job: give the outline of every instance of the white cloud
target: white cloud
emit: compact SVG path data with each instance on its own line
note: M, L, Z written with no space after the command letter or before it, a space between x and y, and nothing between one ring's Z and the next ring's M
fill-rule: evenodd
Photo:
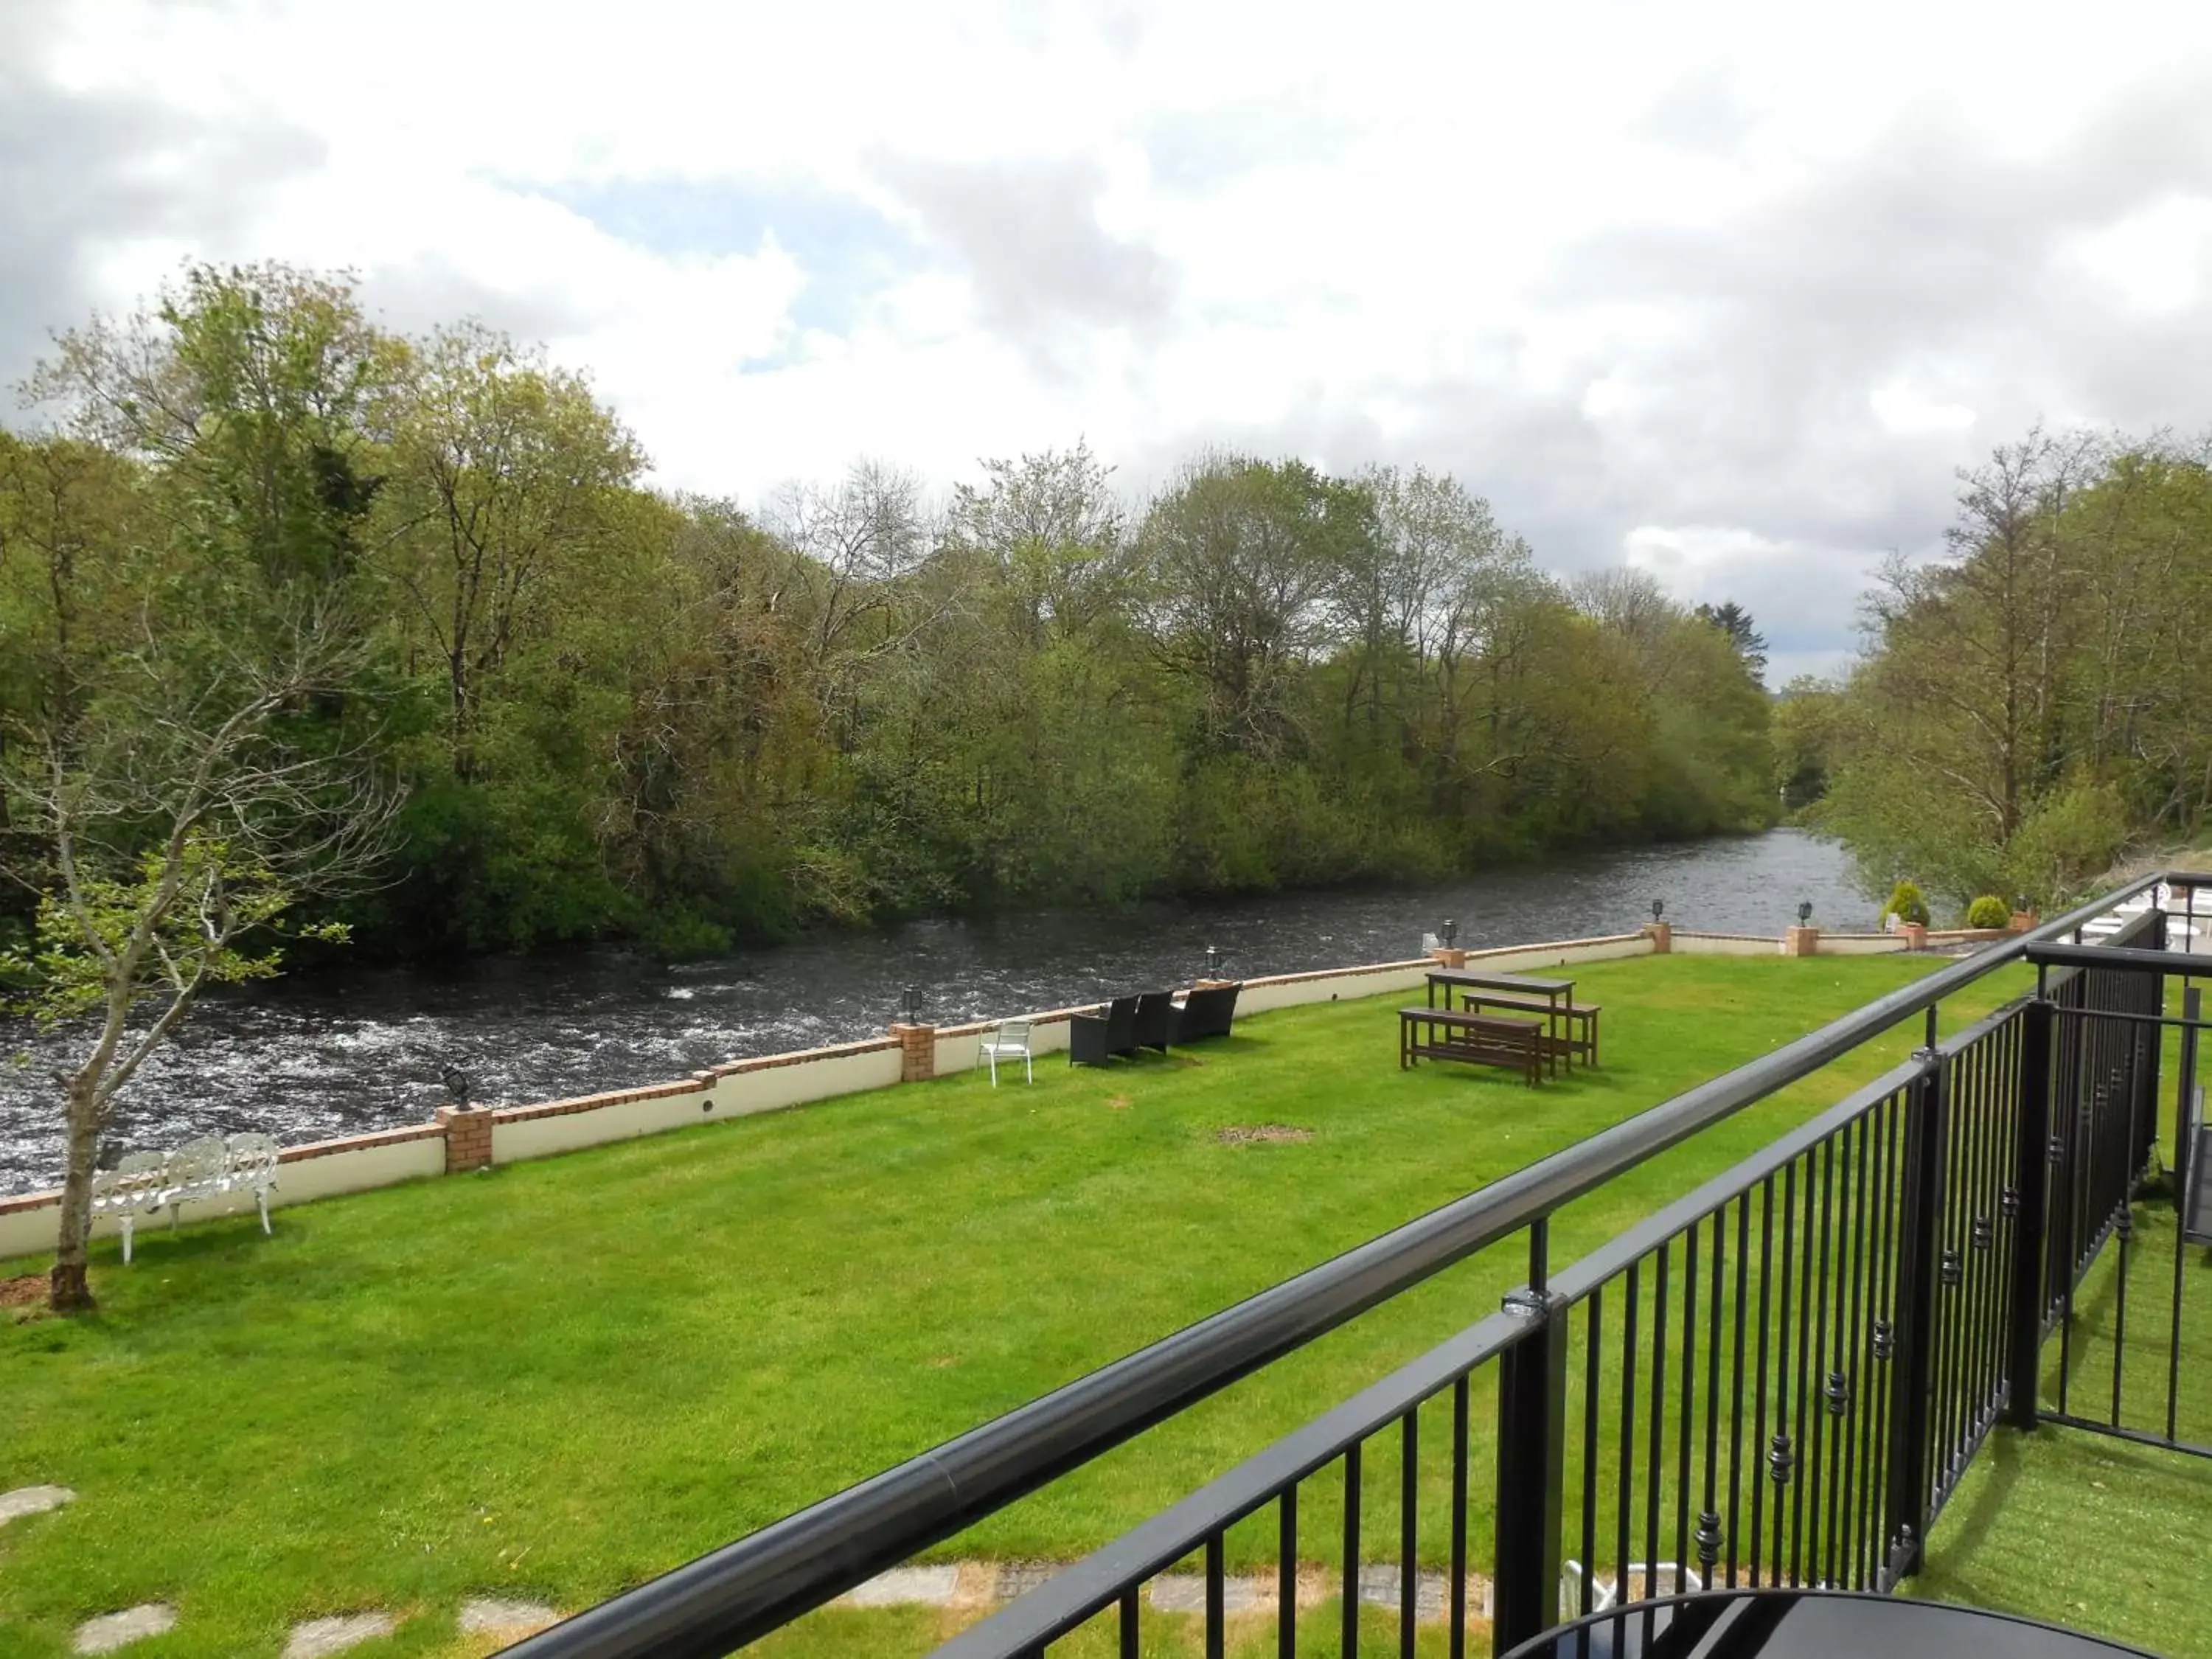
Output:
M950 477L977 457L1088 438L1139 481L1190 444L1217 438L1293 449L1334 466L1410 459L1459 471L1556 565L1636 562L1691 599L1738 599L1806 659L1844 648L1855 592L1880 548L1935 544L1956 466L2044 411L2125 426L2197 422L2212 335L2212 24L2201 7L2146 0L2109 9L2092 31L2022 11L1993 32L1983 8L1883 0L1835 20L1748 0L1580 8L1160 0L821 0L805 7L567 0L518 11L489 0L387 0L369 14L309 0L166 5L149 0L49 0L11 23L16 82L96 113L161 112L123 138L97 222L50 210L29 222L50 257L21 303L74 309L19 317L0 295L0 368L37 350L40 330L144 293L187 255L351 264L374 301L408 327L471 309L591 369L673 483L744 496L869 452ZM571 204L677 182L731 199L830 204L904 250L870 263L765 210L689 240L599 222ZM283 166L230 180L201 139L242 131L299 134ZM80 164L25 138L42 173Z

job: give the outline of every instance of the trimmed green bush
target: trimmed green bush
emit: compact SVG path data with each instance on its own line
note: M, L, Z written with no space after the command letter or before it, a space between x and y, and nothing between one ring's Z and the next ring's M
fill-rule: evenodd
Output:
M1901 880L1894 887L1886 907L1887 913L1894 915L1903 923L1926 925L1930 921L1930 910L1924 896L1917 884L1909 880Z
M2009 924L2011 913L2009 908L2002 899L1992 895L1982 895L1972 901L1966 912L1966 923L1969 927L1978 929L2002 929Z

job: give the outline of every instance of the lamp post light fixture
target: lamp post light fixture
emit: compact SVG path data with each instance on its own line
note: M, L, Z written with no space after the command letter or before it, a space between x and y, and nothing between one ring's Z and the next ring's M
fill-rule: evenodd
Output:
M1808 900L1799 903L1796 913L1801 926L1808 925L1813 913L1813 906Z
M901 1000L901 1012L902 1022L909 1025L920 1024L921 1014L919 988L910 984L903 988Z
M1654 897L1650 903L1650 914L1655 925L1658 924L1662 917L1665 908L1663 899Z
M1450 948L1454 946L1458 933L1458 925L1455 919L1446 919L1440 924L1439 937L1444 947Z
M1221 953L1217 946L1210 944L1205 949L1206 975L1209 980L1218 979L1221 963Z
M442 1066L441 1072L441 1080L451 1097L456 1109L465 1110L469 1106L470 1080L465 1073L456 1066L449 1064Z

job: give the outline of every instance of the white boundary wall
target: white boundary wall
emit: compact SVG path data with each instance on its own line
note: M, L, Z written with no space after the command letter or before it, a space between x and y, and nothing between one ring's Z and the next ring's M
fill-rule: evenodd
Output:
M893 1037L734 1062L678 1082L544 1104L500 1109L492 1114L491 1163L505 1164L724 1119L770 1112L897 1084L902 1076L901 1044ZM445 1174L448 1151L443 1125L434 1124L289 1148L283 1154L271 1208ZM1310 1004L1422 990L1434 961L1427 957L1357 968L1261 977L1242 982L1238 1017ZM1635 933L1464 952L1467 963L1509 972L1653 955L1654 938L1645 930ZM52 1249L58 1218L58 1192L0 1199L0 1261ZM1669 943L1674 953L1776 956L1784 947L1776 939L1674 931ZM939 1029L934 1038L934 1071L941 1076L973 1066L981 1035L996 1028L994 1022ZM1063 1053L1068 1045L1068 1018L1083 1009L1062 1008L1033 1015L1032 1049L1038 1056ZM1824 935L1817 953L1859 955L1903 951L1902 934ZM192 1221L252 1209L250 1195L185 1206L181 1219ZM2004 939L2002 932L1929 933L1927 942L1938 947ZM112 1217L95 1224L96 1237L117 1231ZM164 1218L141 1218L141 1232L167 1225Z

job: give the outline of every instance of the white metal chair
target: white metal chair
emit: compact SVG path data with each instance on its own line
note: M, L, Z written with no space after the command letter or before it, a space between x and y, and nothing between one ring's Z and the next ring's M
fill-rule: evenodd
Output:
M997 1066L1000 1060L1022 1060L1027 1082L1034 1083L1030 1020L1006 1020L978 1042L978 1062L988 1062L993 1086L997 1086Z
M1594 1571L1591 1575L1591 1613L1608 1611L1625 1600L1645 1600L1676 1593L1672 1585L1679 1571L1680 1584L1689 1591L1702 1592L1705 1587L1698 1570L1669 1561L1655 1563L1629 1562L1618 1581L1609 1581ZM1562 1564L1562 1610L1571 1607L1578 1610L1569 1616L1578 1616L1582 1565L1571 1558ZM1624 1594L1640 1588L1640 1595Z
M135 1224L140 1211L157 1211L164 1200L166 1157L159 1152L147 1152L125 1154L114 1170L94 1172L91 1202L94 1214L112 1213L118 1216L123 1261L127 1264L132 1260Z
M264 1236L271 1235L267 1195L276 1188L278 1166L278 1147L271 1136L252 1132L231 1135L225 1143L227 1158L221 1186L225 1192L250 1192L255 1200Z

